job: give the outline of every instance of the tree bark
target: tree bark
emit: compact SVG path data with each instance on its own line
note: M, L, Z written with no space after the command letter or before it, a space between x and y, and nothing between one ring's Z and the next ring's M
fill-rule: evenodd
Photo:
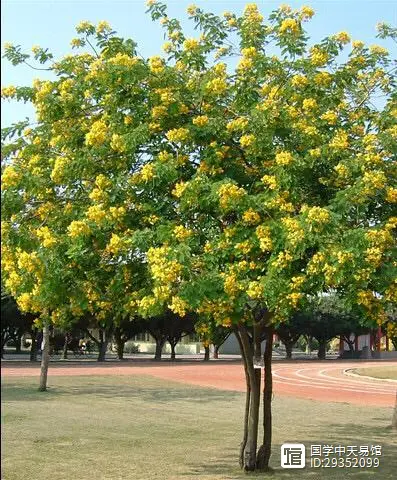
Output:
M214 348L213 358L216 359L220 358L219 357L219 350L220 346L215 345Z
M163 336L160 336L156 338L155 337L156 345L154 360L157 361L161 361L162 355L162 350L164 346L166 340L165 339Z
M397 391L396 393L396 397L394 410L392 419L392 423L391 425L392 429L396 429L397 431Z
M70 334L66 333L64 339L64 343L61 358L62 360L66 360L68 357L68 351L69 335Z
M171 360L175 360L176 358L175 347L176 349L176 343L169 341L169 342L171 349Z
M203 347L205 348L205 352L203 361L209 361L210 359L210 347L208 346Z
M254 342L255 350L251 347L248 334L246 328L242 325L238 326L243 350L242 353L246 363L250 386L249 411L247 421L247 437L245 443L243 455L243 467L245 471L254 471L256 468L256 458L258 431L259 419L260 395L261 369L254 369L253 356L259 353L257 349L259 340L259 349L260 347L260 341L258 337L255 325L254 326Z
M36 362L37 360L37 331L36 329L32 329L31 332L31 337L32 341L30 351L30 361L32 362Z
M263 443L258 452L257 457L257 469L262 470L269 470L269 462L271 454L272 434L272 417L271 406L273 390L272 377L272 358L273 336L273 329L269 327L267 331L267 338L264 356L264 364L265 370L264 377L263 404L263 422L264 434Z
M41 366L39 391L47 391L47 380L49 361L50 357L50 353L49 347L50 349L49 340L50 335L49 326L49 321L46 319L43 328L43 334L42 355Z
M250 401L250 392L251 394L249 375L248 371L247 360L243 352L243 346L239 331L235 331L235 335L238 341L243 360L244 368L246 383L246 396L244 416L243 433L243 437L242 441L240 445L239 462L240 468L243 469L244 467L244 455L245 447L247 442L248 434L248 424Z
M292 351L293 343L289 342L283 342L285 346L286 352L286 359L292 359Z
M326 346L327 342L328 341L323 340L319 341L318 358L322 360L326 359Z
M108 336L106 335L106 331L99 329L99 348L97 360L98 362L102 362L106 360L106 354L108 343Z
M119 360L123 360L125 342L119 329L116 329L114 333L114 337L116 342L116 349L117 355Z
M15 338L15 353L17 354L21 353L21 345L22 335L18 334L17 334Z

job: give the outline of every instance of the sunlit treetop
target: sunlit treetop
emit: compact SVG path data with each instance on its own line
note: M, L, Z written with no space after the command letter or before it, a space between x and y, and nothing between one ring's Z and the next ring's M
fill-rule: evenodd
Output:
M309 6L296 10L284 5L265 18L255 4L248 4L240 16L226 12L221 18L190 5L187 15L197 28L197 37L186 37L178 20L169 18L164 4L150 1L147 8L153 20L159 20L168 40L159 55L146 59L139 56L135 42L119 38L107 23L80 22L72 46L81 51L55 61L47 50L35 47L33 59L50 66L55 80L35 82L32 87L5 87L2 97L33 101L39 122L33 126L22 124L6 129L2 177L3 199L3 268L7 287L25 310L89 313L105 317L119 311L150 316L168 308L181 315L193 310L225 327L250 318L250 312L260 309L270 313L275 322L284 320L311 295L337 289L375 321L384 322L386 304L395 301L395 278L396 174L395 167L397 119L395 62L384 48L352 40L346 32L336 33L312 45L303 26L315 14ZM14 64L31 61L18 47L7 45L4 54ZM386 25L379 25L379 36L396 38L396 31Z

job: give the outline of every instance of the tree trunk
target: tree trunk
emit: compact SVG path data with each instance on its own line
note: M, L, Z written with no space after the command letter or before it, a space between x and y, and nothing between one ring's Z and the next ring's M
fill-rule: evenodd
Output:
M43 328L43 334L42 355L41 366L39 391L46 391L47 387L47 378L49 362L50 357L49 350L50 345L49 344L49 338L50 334L49 327L49 321L46 319Z
M108 343L108 336L107 336L105 331L101 329L99 329L99 342L98 349L99 347L97 361L102 362L106 360L106 354Z
M176 343L169 341L169 342L171 349L171 360L175 360L176 359L176 355L175 351Z
M260 470L269 470L269 462L271 454L272 434L272 417L271 406L273 390L272 387L272 358L273 336L273 329L268 327L264 359L264 364L265 370L264 377L263 404L263 420L264 434L263 443L258 452L257 457L257 468ZM291 348L292 350L292 344L290 343Z
M291 342L286 341L284 342L283 342L285 346L286 352L286 359L292 359L292 351L293 343Z
M254 351L250 344L247 329L243 326L239 324L239 331L243 350L242 354L246 363L250 387L249 410L247 417L246 430L247 435L243 452L243 467L245 471L254 471L256 468L256 458L259 418L260 396L261 369L255 369L253 363ZM254 327L254 333L255 355L258 355L258 345L260 349L260 341L257 334L255 324Z
M323 340L319 341L318 358L322 360L326 359L326 346L327 342L328 341Z
M61 358L62 360L66 360L68 357L68 351L69 335L70 334L66 333L64 339L64 343Z
M213 358L216 359L220 358L219 357L219 350L220 346L215 345L214 348Z
M30 361L32 362L36 362L37 360L37 331L36 329L32 329L31 332L31 337L32 341L30 351Z
M165 342L165 338L161 336L155 338L156 342L156 347L154 359L156 361L161 361L162 356L162 352Z
M17 354L21 353L21 345L22 335L16 335L15 342L15 353Z
M119 329L116 329L114 335L115 340L116 344L116 348L117 356L119 360L123 360L125 342Z
M205 348L204 361L209 361L210 359L210 347L208 346L203 347Z
M393 414L391 427L397 430L397 391L396 393L396 397L394 410Z

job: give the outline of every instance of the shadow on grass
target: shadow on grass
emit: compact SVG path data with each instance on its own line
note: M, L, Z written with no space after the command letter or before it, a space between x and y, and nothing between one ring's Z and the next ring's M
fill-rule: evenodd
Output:
M389 427L379 426L370 427L350 423L348 424L329 424L329 430L330 434L327 438L323 438L314 436L309 440L298 439L299 443L303 443L306 447L306 467L302 469L287 469L281 468L280 457L281 444L272 444L272 456L270 460L271 472L256 472L247 474L238 468L238 444L233 454L225 453L219 461L213 460L205 465L187 464L189 470L183 473L183 476L199 476L203 475L218 478L236 480L254 478L279 478L283 480L300 480L322 478L340 480L345 479L346 475L357 480L370 478L383 479L396 479L397 465L397 432ZM379 467L358 467L316 468L311 466L310 455L311 445L357 446L368 445L382 445L382 452L380 456L371 456L379 459Z
M98 382L79 385L57 386L58 385L49 386L47 392L39 392L36 384L24 385L12 381L2 386L2 397L3 401L45 401L61 397L76 396L80 395L108 399L127 398L132 401L136 400L152 402L159 404L174 404L180 402L202 403L222 402L240 397L242 393L229 391L226 392L214 389L195 388L191 386L185 388L179 384L171 382L170 388L164 388L164 384L158 385L157 383L144 387L139 386L134 383L130 385L111 384L105 385L98 384Z

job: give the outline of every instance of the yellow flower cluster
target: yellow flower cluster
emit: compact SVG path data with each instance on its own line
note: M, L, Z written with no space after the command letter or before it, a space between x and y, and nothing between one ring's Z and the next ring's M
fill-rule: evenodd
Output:
M1 97L4 98L11 98L15 96L17 91L16 87L11 85L12 86L5 87L1 89Z
M354 257L352 253L350 252L343 251L339 251L336 255L338 263L341 265L352 262L352 261Z
M357 302L359 305L363 305L365 307L369 310L371 310L373 306L375 298L372 292L367 290L367 291L362 290L357 293Z
M271 175L264 175L261 179L262 182L271 190L275 190L277 187L277 181L275 176Z
M225 77L218 77L209 81L206 85L206 89L208 93L219 94L217 95L224 93L227 89L228 86Z
M1 189L5 189L18 185L19 182L21 178L21 174L18 172L16 170L13 166L8 166L4 168L1 178Z
M245 242L240 242L235 245L235 249L240 251L240 252L244 254L248 254L252 249L252 245L250 241L248 240L243 241Z
M106 21L99 21L96 28L96 32L100 34L111 31L111 27L109 23Z
M68 231L68 236L74 238L82 236L88 236L91 232L91 231L88 225L83 221L72 221L68 227L67 229Z
M125 152L126 148L125 140L124 139L121 135L117 134L113 134L111 139L110 146L111 148L117 152L121 153Z
M256 228L256 235L259 240L259 245L261 250L265 252L268 252L272 250L273 245L271 237L271 232L270 228L262 225L261 225Z
M384 188L387 182L385 174L381 171L368 171L364 173L362 180L364 185L363 194L371 195L375 190Z
M255 224L259 223L260 219L260 215L255 211L252 209L246 210L243 214L242 218L244 223L251 225L255 225Z
M255 135L251 134L245 134L247 135L243 135L240 139L240 144L243 148L247 148L251 146L254 142L256 138L255 139Z
M183 225L179 225L175 227L173 231L174 235L178 240L183 241L189 238L193 235L193 231L184 227Z
M316 85L323 86L327 86L331 83L332 79L332 75L330 73L326 72L318 72L314 77L314 81Z
M302 20L306 20L311 18L313 17L315 13L313 9L311 7L307 6L302 6L300 12L300 17Z
M287 267L292 260L293 258L291 254L287 251L283 251L278 254L278 255L276 259L272 262L272 267L276 269L283 269Z
M249 283L247 291L247 294L251 299L258 300L262 299L264 294L264 289L262 284L258 281L253 281Z
M337 123L338 117L335 111L328 111L319 117L326 122L331 125L335 125Z
M298 220L293 218L287 217L282 218L282 224L286 227L287 231L287 239L291 245L291 246L295 247L299 245L299 243L303 241L305 236L304 231L300 225Z
M197 126L200 127L202 127L208 124L209 119L207 115L202 115L194 118L193 117L192 123Z
M220 204L221 208L227 208L230 204L239 200L246 194L245 190L231 183L221 185L218 191L219 198L220 200Z
M381 56L385 56L389 54L388 50L385 48L378 45L371 45L369 48L371 54Z
M148 262L150 266L151 272L154 279L164 284L168 284L176 281L181 273L182 271L182 267L176 260L172 260L166 259L169 253L169 249L166 245L162 247L154 248L153 247L148 250L147 255Z
M155 74L159 74L163 72L165 68L163 59L158 56L154 56L149 59L149 68L151 72Z
M277 153L275 157L276 164L282 166L284 166L288 165L293 162L293 157L291 153L286 151L282 151L278 153Z
M257 24L261 23L263 19L263 17L259 12L257 5L254 3L250 3L245 6L244 13L244 24L247 26L252 28Z
M188 139L189 135L189 130L185 128L179 128L177 129L173 129L168 131L166 135L167 139L172 142L178 143L182 143L186 141Z
M309 82L306 76L302 75L294 75L291 80L291 83L293 87L305 87Z
M184 41L183 46L186 51L193 51L198 49L199 47L199 42L198 40L193 38L189 38Z
M307 215L307 220L311 223L323 224L328 223L330 219L330 215L328 211L324 208L318 207L317 206L301 210L308 214Z
M65 157L57 157L55 160L53 168L50 176L52 181L57 184L61 184L64 178L65 172L65 167L66 167L68 163L68 159Z
M307 98L309 99L304 99L302 105L303 109L305 112L309 112L316 109L317 108L317 104L316 100L312 98Z
M178 198L180 198L183 194L187 186L187 185L185 182L181 181L175 185L172 191L172 195L173 195Z
M230 296L231 298L235 298L236 294L242 289L242 286L239 284L236 273L232 272L230 273L223 273L222 272L221 277L223 277L224 286L224 290L226 294Z
M155 169L153 164L151 163L150 163L143 166L140 171L136 173L132 176L131 180L133 183L142 181L147 182L154 178L155 176Z
M168 306L169 309L173 312L181 317L185 316L188 309L188 305L184 300L177 296L173 296L171 300L171 302Z
M316 252L312 257L308 264L307 271L307 273L311 275L320 273L323 269L323 265L325 261L325 255L321 252Z
M105 142L106 138L107 131L107 127L104 121L98 120L92 124L90 131L86 134L85 138L85 142L87 146L97 146L101 145Z
M314 46L310 51L310 57L311 63L315 66L321 66L325 64L328 60L329 57L326 51L320 48L322 47Z
M386 192L386 201L390 203L397 203L397 189L392 187L389 187Z
M370 247L372 248L368 248L365 252L365 260L372 266L376 268L378 268L381 262L382 257L383 253L381 249L378 247Z
M300 32L300 27L298 23L295 19L291 18L288 18L283 20L280 26L280 32L281 34L285 34L298 35Z
M336 41L341 43L344 44L348 44L351 40L351 39L348 33L344 31L343 31L341 32L340 32L333 37Z
M248 119L241 117L229 121L226 127L229 132L239 131L243 130L247 127L248 123Z
M333 138L329 143L329 147L335 150L343 150L347 148L348 148L349 144L348 137L347 133L343 130L338 130Z
M103 190L99 188L95 188L90 192L89 197L90 199L95 202L105 202L107 201L109 197L107 193Z
M299 292L295 292L288 294L286 297L288 303L292 308L296 309L299 303L299 302L303 296L303 294Z
M101 205L93 205L88 208L86 215L88 219L99 225L103 224L106 219L106 213L103 209Z
M116 255L125 250L128 245L125 239L123 239L118 235L114 233L113 232L109 242L106 247L106 251L114 255Z
M40 239L42 244L45 248L49 248L53 246L57 243L57 241L53 234L47 226L39 227L36 231L36 236Z
M124 53L118 52L116 55L108 60L109 64L122 67L130 68L137 64L139 61L138 57L132 57Z

